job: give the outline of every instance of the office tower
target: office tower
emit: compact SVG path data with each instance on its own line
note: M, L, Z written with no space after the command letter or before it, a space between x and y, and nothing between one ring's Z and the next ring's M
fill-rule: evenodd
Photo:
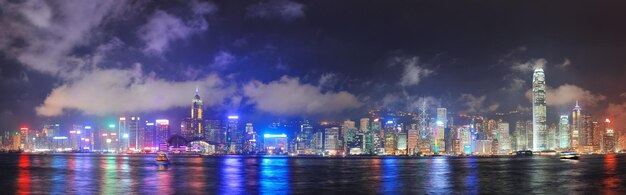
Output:
M602 146L602 142L606 133L606 121L602 127L601 126L597 121L594 121L592 122L593 140L593 146L600 147Z
M330 127L332 128L327 128L325 129L324 138L324 152L329 155L337 155L340 150L339 141L339 128L337 127Z
M228 145L229 151L229 153L233 154L237 154L241 153L242 149L242 142L241 133L238 128L239 116L233 115L229 116L228 115L227 132L226 137Z
M460 149L463 154L470 154L472 149L471 150L472 136L470 131L470 127L469 125L465 125L461 127L460 126L459 131Z
M543 69L539 68L534 71L533 77L533 84L532 88L533 98L533 148L534 151L542 151L547 149L547 145L546 141L547 137L546 132L547 128L546 123L546 102L545 79L545 75Z
M437 113L437 118L435 122L435 128L433 133L434 137L434 147L435 153L444 152L445 152L445 129L447 126L447 109L445 108L438 108L436 109Z
M307 121L304 122L304 123L300 125L300 132L298 133L297 140L297 150L299 154L313 154L313 145L312 141L313 131L313 126Z
M257 134L255 131L252 123L246 123L245 130L245 135L243 152L246 154L252 154L256 153L257 149Z
M583 140L582 133L583 122L581 114L581 108L576 100L576 104L572 112L572 118L571 135L570 142L571 142L570 146L573 148L577 148L581 145L582 145Z
M324 153L324 133L320 131L313 133L313 135L312 142L314 151L319 154Z
M187 137L200 138L204 138L203 127L203 102L198 93L198 89L196 87L196 92L194 97L192 100L191 112L191 116L188 122L189 127L185 128L187 132L184 132L183 135L187 135L186 139L191 139Z
M180 127L181 129L179 134L187 140L193 140L195 136L195 132L194 128L192 124L192 119L189 117L185 117L181 122Z
M83 125L72 124L72 128L69 132L69 140L70 146L72 149L73 150L80 150L81 142L81 137L84 131L83 129Z
M128 149L129 147L129 135L127 119L126 117L120 117L118 123L118 131L116 135L117 135L118 145L119 143L117 150L119 151L123 151Z
M556 149L558 146L558 142L557 137L558 139L557 132L558 127L554 124L552 124L548 126L546 136L546 145L548 150L556 150Z
M287 140L288 140L286 134L267 134L267 133L263 135L263 141L264 149L267 154L283 154L287 153L287 147L288 143Z
M225 143L225 131L223 131L222 122L222 120L206 120L205 123L205 136L206 140L210 143L216 144L221 143Z
M408 131L407 134L407 148L408 155L414 155L418 153L418 145L419 133L418 129L417 124L411 124L411 126Z
M562 115L560 116L559 125L559 148L563 149L571 147L569 146L570 142L570 130L569 119L568 115Z
M604 139L602 140L603 144L602 150L607 153L612 153L616 152L616 135L612 125L610 119L607 118L605 121L605 130Z
M343 142L344 140L347 149L356 148L356 147L360 148L360 146L357 140L355 140L355 138L358 132L358 128L357 130L356 128L347 126L347 128L341 130L344 136Z
M451 153L452 151L452 147L453 133L451 128L447 127L445 128L444 129L444 144L445 148L444 151L448 152L446 153Z
M347 141L349 140L351 141L356 133L356 126L355 121L349 120L345 120L341 126L341 137L340 137L342 148L346 148ZM347 135L347 133L353 133L353 135Z
M44 137L53 138L51 137L57 136L60 132L60 126L59 124L55 124L49 123L51 124L45 124L43 128L42 132L44 135Z
M582 121L582 126L580 136L581 134L581 141L579 144L582 146L594 146L594 135L593 137L594 124L593 117L587 114L584 114L580 117ZM592 147L586 147L589 148L594 148Z
M360 120L360 124L359 129L360 127L360 132L364 132L364 133L369 131L369 125L370 119L368 118L361 118Z
M397 134L396 154L397 155L406 155L407 153L407 133L405 132L401 132Z
M141 126L140 117L136 116L138 117L130 117L130 121L128 121L129 140L130 144L129 145L130 148L136 150L134 151L138 151L143 148L143 144L144 130Z
M505 122L499 122L498 125L498 130L496 136L497 141L498 139L499 148L498 152L500 152L507 153L511 151L510 134L509 130L510 126L509 123Z
M144 128L143 150L152 151L156 151L158 146L157 135L157 129L155 123L150 122L146 121Z
M155 121L156 125L156 134L157 150L162 151L167 151L168 143L168 139L170 136L170 129L169 120L165 119L158 119Z

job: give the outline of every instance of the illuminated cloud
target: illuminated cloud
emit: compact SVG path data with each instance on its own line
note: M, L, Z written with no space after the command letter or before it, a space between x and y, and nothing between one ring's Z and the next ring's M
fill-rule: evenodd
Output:
M574 106L575 102L578 101L583 105L593 107L597 106L601 101L606 100L606 96L599 94L594 94L590 91L582 88L575 85L568 84L564 84L556 88L547 87L546 92L546 104L549 106ZM532 92L533 91L529 90L525 93L527 98L532 101Z
M291 115L310 114L310 115L319 114L337 113L349 109L360 107L361 103L355 96L345 91L335 92L322 92L320 87L301 83L298 78L292 78L284 76L279 80L266 83L258 81L252 81L243 87L244 96L248 97L253 105L255 103L257 110L275 114Z
M434 73L434 71L420 66L419 62L419 58L415 56L408 57L396 57L391 60L390 66L400 65L404 68L400 80L399 85L405 87L417 85L422 79L429 76Z
M30 0L26 1L0 1L0 12L3 16L0 20L0 24L3 28L0 38L0 50L9 56L14 57L29 68L43 73L62 76L70 72L79 71L87 67L79 66L83 64L71 64L71 52L76 46L87 44L92 36L91 31L97 28L110 19L123 15L124 11L128 10L126 1L119 1L115 0L109 1L49 1ZM20 44L16 44L16 40L20 40Z
M479 113L492 112L496 111L499 106L501 106L497 103L494 103L486 105L485 100L486 102L487 96L485 95L477 97L471 94L462 94L459 99L459 103L460 102L467 108L464 110L460 112L467 113Z
M225 99L235 92L234 87L229 87L217 76L212 74L202 79L190 81L174 82L160 79L153 75L143 75L140 65L136 65L134 69L117 69L97 70L87 73L83 77L55 88L45 100L43 104L36 108L38 114L44 116L58 116L69 110L77 110L89 115L101 115L121 113L130 113L167 110L172 108L188 106L196 87L198 87L205 104L209 106L221 105Z
M286 0L271 0L267 1L261 1L260 3L248 6L247 10L247 14L249 17L270 19L271 18L278 18L289 21L295 19L304 17L304 5L299 3Z
M518 72L533 72L535 69L540 68L545 68L545 66L547 63L547 61L543 58L539 58L541 59L534 59L529 61L525 63L516 63L511 66L511 69Z

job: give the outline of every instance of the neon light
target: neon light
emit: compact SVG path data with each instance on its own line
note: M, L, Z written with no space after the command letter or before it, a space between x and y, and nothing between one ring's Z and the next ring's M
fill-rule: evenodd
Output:
M162 125L169 125L169 120L165 119L157 119L156 122L157 124Z
M390 120L385 123L387 124L393 124L395 122L391 120Z
M63 136L56 136L52 138L55 140L64 140L68 138L64 136Z
M284 134L264 134L264 138L286 138L287 136L287 135L283 133Z
M92 129L92 127L90 126L85 126L84 129Z
M228 115L228 119L239 119L239 116L233 115L229 116Z
M438 125L442 125L445 124L441 121L436 121L436 124Z
M128 138L130 136L127 134L123 134L123 138Z
M154 126L154 123L146 123L147 126Z
M605 121L607 123L611 123L611 122L607 117Z
M77 132L75 131L69 131L70 134L75 134Z
M124 117L120 117L119 120L121 121L125 121L127 119Z
M106 134L102 134L102 136L108 136L108 134L104 133Z
M113 124L109 124L108 127L110 128L114 128L117 127Z

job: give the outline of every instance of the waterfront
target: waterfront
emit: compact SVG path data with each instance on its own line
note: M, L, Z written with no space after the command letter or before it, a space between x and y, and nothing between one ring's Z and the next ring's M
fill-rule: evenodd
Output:
M184 156L171 156L172 166L162 169L154 165L154 155L107 155L85 154L35 155L29 154L0 154L0 188L4 193L67 194L121 194L136 193L149 194L153 193L210 194L243 194L340 193L350 192L370 194L419 194L423 193L438 194L461 193L465 194L488 193L559 193L566 194L577 193L586 194L609 193L625 194L626 190L626 155L603 155L582 156L580 160L563 160L553 157L432 157L412 158L390 157L354 158L301 158L270 156L261 157L227 156L205 158Z

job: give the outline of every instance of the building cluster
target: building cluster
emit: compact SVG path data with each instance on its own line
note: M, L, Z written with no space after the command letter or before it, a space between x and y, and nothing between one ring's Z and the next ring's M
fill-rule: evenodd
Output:
M12 151L135 152L155 152L159 151L182 152L192 152L212 154L278 154L311 155L428 155L436 154L457 155L480 155L509 154L515 151L569 151L605 153L617 152L626 148L626 133L615 129L609 119L601 120L584 113L577 101L572 112L553 117L556 123L548 124L547 119L545 74L542 69L537 69L533 75L532 96L532 112L530 117L518 111L506 113L497 113L493 116L455 114L442 107L430 108L424 104L414 113L380 110L373 110L357 121L347 120L340 122L312 122L307 120L271 123L260 132L255 129L253 122L242 123L237 115L226 116L222 119L206 119L202 102L197 90L192 100L189 115L182 118L179 130L177 125L172 125L168 119L144 120L138 116L123 116L116 122L99 127L95 126L74 125L64 130L56 123L45 124L41 129L22 128L16 131L6 131L1 135L0 143L2 150ZM517 118L510 118L511 115L517 115Z

